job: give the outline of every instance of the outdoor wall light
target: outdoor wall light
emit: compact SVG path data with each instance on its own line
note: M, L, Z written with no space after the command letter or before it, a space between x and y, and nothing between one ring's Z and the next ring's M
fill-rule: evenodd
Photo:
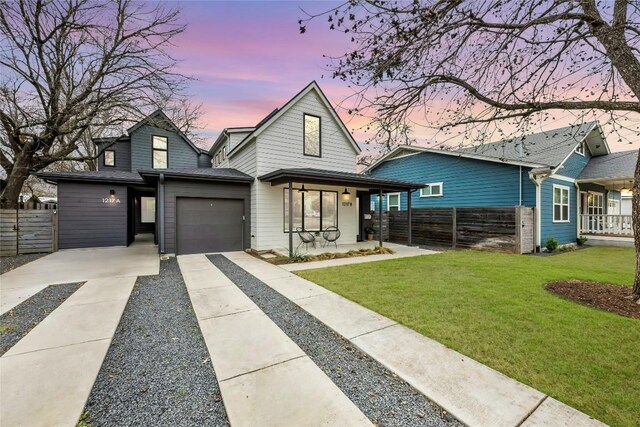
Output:
M309 190L305 189L304 183L301 188L297 191L303 193L304 193L308 191Z
M344 190L341 194L342 194L342 199L345 200L349 200L350 196L351 193L347 190L346 186Z
M115 190L113 189L111 189L109 195L110 193L110 197L114 197L115 195Z

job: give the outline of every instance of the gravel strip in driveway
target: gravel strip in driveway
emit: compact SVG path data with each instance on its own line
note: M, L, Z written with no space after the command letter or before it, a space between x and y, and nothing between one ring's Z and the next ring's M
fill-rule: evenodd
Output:
M359 350L355 346L298 306L223 256L210 254L209 259L265 312L329 377L363 412L369 419L381 426L460 426L461 424L449 416L439 407L431 402L423 395L372 358Z
M229 425L212 364L175 257L161 263L159 276L139 276L125 309L110 347L86 405L83 421L92 426L200 426L209 425L222 426Z
M3 274L9 271L28 263L36 260L48 254L49 253L40 253L36 254L29 254L13 256L6 256L0 257L0 274Z
M72 283L68 284L51 285L37 293L7 312L0 316L0 357L4 354L77 290L81 287L83 283Z

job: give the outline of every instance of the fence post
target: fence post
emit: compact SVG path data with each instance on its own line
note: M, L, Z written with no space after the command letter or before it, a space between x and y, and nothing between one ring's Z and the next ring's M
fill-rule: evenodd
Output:
M453 207L452 210L452 248L456 249L457 241L457 220L456 216L457 212L456 211L456 207Z
M514 253L518 254L522 253L522 216L521 218L522 212L522 206L516 206L515 209L515 244Z

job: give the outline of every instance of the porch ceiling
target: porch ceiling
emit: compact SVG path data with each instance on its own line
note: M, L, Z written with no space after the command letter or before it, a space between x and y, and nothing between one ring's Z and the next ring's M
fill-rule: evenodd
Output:
M331 171L309 168L294 168L290 169L280 169L257 178L263 182L270 182L272 186L285 184L291 182L310 184L342 186L349 187L365 188L371 190L390 192L406 191L415 190L424 187L424 184L399 180L375 177L354 173Z

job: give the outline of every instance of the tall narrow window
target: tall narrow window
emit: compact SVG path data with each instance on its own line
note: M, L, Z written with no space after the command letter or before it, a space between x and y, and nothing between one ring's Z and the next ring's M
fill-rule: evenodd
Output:
M400 210L400 197L401 199L400 193L391 193L387 195L387 208L389 211L394 210Z
M116 163L115 152L114 150L105 150L104 153L104 166L110 167L114 167Z
M321 156L321 121L320 117L307 114L304 114L304 120L303 124L304 134L304 155L319 157Z
M155 197L141 197L141 223L155 223Z
M168 141L166 137L158 136L153 136L152 143L153 143L152 164L152 168L168 168Z
M557 185L553 185L553 222L569 222L569 187Z

